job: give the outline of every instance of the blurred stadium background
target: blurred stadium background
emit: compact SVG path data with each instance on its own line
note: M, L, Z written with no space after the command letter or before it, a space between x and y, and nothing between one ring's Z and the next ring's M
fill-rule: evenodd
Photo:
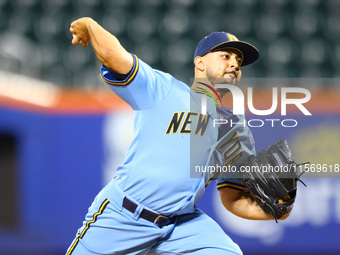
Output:
M98 0L0 0L0 68L55 83L61 86L100 86L101 82L98 79L95 57L91 50L84 50L80 47L72 47L69 26L74 19L84 16L91 16L120 39L123 45L155 68L166 70L183 81L193 76L192 65L192 58L195 47L200 39L212 31L230 31L240 39L250 42L258 48L261 54L259 62L244 73L245 77L316 77L339 77L340 49L339 40L340 2L336 0L240 0L236 1L214 0L209 1L199 0Z
M256 86L255 106L270 107L272 86L288 86L304 87L311 90L312 98L306 106L314 115L306 117L296 109L289 110L288 116L281 116L277 111L271 118L294 118L300 123L296 128L271 127L253 128L257 150L261 149L281 138L288 138L298 159L316 164L336 165L340 163L340 92L339 88L340 64L340 1L332 0L145 0L0 0L0 255L51 255L64 254L95 195L114 175L115 166L122 162L132 135L132 113L128 106L113 94L99 78L99 64L91 49L84 49L80 46L72 46L69 26L72 21L82 16L91 16L112 33L116 35L127 50L134 53L155 68L166 71L189 84L193 76L192 56L199 39L213 31L227 31L233 33L241 40L250 42L260 50L260 60L253 65L244 68L242 86ZM210 185L205 195L199 202L199 206L218 222L233 239L240 245L246 254L340 254L340 245L338 238L340 231L340 185L339 172L306 179L307 189L300 186L298 200L291 217L286 222L252 222L236 218L226 212L218 201L215 185ZM265 119L260 116L252 117L258 119Z

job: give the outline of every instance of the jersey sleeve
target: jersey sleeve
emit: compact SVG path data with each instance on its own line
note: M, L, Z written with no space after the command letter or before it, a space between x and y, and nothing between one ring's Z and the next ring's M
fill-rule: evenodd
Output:
M110 89L131 106L135 110L141 110L153 107L164 99L168 93L171 87L173 79L171 75L154 69L142 61L132 53L134 63L132 68L127 77L123 80L118 80L110 74L110 70L106 66L102 65L100 69L100 77L109 85Z
M218 179L216 182L218 191L219 190L224 189L224 188L228 188L241 191L247 191L247 188L246 188L241 180L241 179L235 177L233 178L229 178L231 179L226 178Z

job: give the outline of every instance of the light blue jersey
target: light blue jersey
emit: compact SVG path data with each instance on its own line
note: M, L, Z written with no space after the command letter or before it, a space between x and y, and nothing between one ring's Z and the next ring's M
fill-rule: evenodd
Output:
M101 67L101 75L108 84L116 85L110 87L114 92L131 106L134 111L134 135L132 143L128 150L125 162L117 168L117 182L119 187L135 200L147 207L164 214L182 214L194 211L194 203L202 193L205 184L200 178L190 178L190 170L196 165L205 165L209 154L210 146L217 141L217 129L213 127L212 118L216 117L216 108L212 100L208 101L209 110L212 115L201 115L201 95L196 93L187 85L168 74L154 69L135 57L135 64L131 72L131 76L127 78L128 84L124 81L117 82L110 74L105 66ZM119 84L126 84L120 87Z
M98 194L90 208L82 227L78 231L75 239L68 250L67 255L114 254L186 254L203 255L242 254L240 249L211 218L195 207L195 203L203 194L207 180L202 172L191 176L197 166L206 166L211 147L218 141L218 129L213 126L213 120L218 117L215 104L211 97L207 99L207 115L201 115L201 95L194 91L188 86L166 73L153 69L134 55L134 65L128 76L123 80L118 81L111 75L111 71L102 65L101 76L114 92L131 106L134 111L134 135L133 140L128 150L124 163L117 168L117 176ZM174 219L164 226L160 226L146 219L141 216L145 210L170 217ZM137 206L130 211L125 203L127 199Z
M256 155L255 142L251 131L248 126L244 115L234 115L231 110L227 108L217 107L218 118L224 120L225 124L219 125L219 132L218 141L212 148L210 153L208 165L218 164L222 166L226 165L227 167L225 172L217 173L209 177L216 180L218 189L229 188L243 191L247 190L244 185L239 176L240 167L247 163L248 158L252 155ZM215 153L215 157L211 156Z

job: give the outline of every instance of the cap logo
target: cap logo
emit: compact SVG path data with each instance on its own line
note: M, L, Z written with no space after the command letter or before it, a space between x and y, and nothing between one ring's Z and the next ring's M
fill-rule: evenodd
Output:
M229 33L226 33L227 37L228 35L229 41L239 41L237 37Z

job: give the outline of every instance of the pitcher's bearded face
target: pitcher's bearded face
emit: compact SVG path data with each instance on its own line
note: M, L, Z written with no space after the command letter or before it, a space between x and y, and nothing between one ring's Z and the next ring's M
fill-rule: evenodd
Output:
M206 75L211 84L226 84L237 85L241 77L242 73L241 71L242 57L241 53L237 50L228 48L226 49L208 53L205 57L206 63Z
M231 72L225 72L224 74L220 75L216 75L213 70L210 70L209 66L206 73L207 77L207 78L211 84L215 85L218 84L225 84L236 85L238 84L240 80L235 73Z

